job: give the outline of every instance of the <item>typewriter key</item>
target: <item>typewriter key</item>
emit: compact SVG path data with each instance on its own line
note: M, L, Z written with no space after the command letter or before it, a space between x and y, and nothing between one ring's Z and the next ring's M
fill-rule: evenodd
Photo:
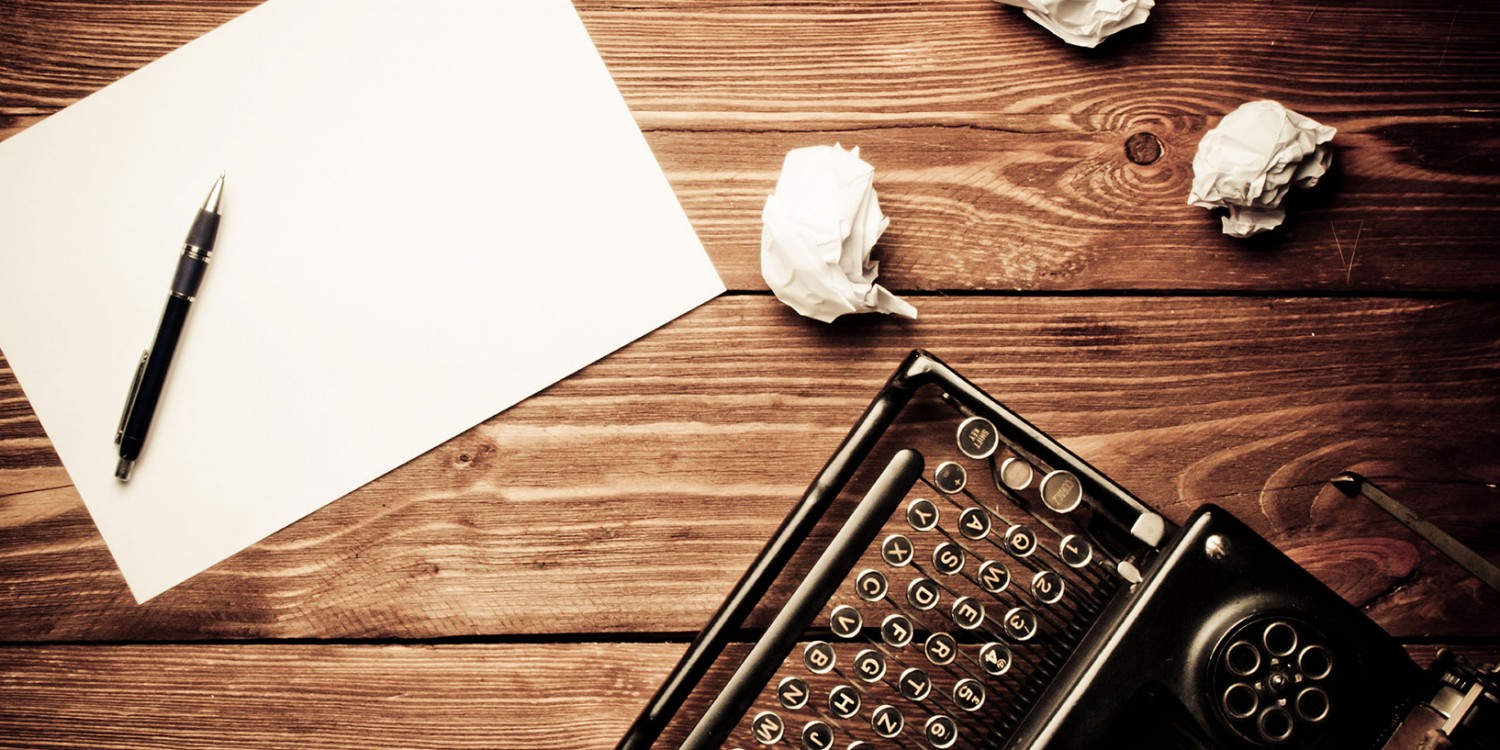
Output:
M991 560L981 564L977 572L977 579L979 584L986 591L993 594L1001 593L1009 586L1010 576L1008 569L1000 562Z
M784 737L785 724L779 715L769 711L764 711L757 715L751 722L751 732L754 739L762 745L772 745L778 743Z
M1061 540L1059 547L1059 557L1070 567L1076 569L1083 568L1091 562L1093 552L1091 543L1075 535L1068 535Z
M1243 683L1236 683L1231 685L1225 690L1221 700L1221 705L1226 714L1237 719L1244 719L1253 715L1259 707L1258 693L1250 685Z
M957 726L952 718L944 715L935 715L928 719L924 727L924 736L930 746L941 750L953 746L957 739Z
M894 567L902 567L910 563L914 554L914 547L908 538L899 534L893 534L886 537L882 544L881 551L882 560Z
M799 677L790 676L785 678L779 683L776 691L778 700L783 707L790 710L800 709L807 705L810 694L809 685Z
M918 531L929 531L937 526L939 519L938 509L930 500L922 499L917 499L908 504L906 514L908 522L912 528Z
M1061 599L1064 591L1064 579L1053 571L1040 571L1033 577L1030 587L1033 594L1039 601L1049 604L1055 603Z
M981 460L986 459L995 453L998 446L998 432L994 424L986 418L977 416L966 419L959 425L957 433L957 442L959 450L970 458Z
M923 701L931 694L932 682L926 672L916 668L909 668L903 671L898 681L898 688L900 693L909 700L916 701Z
M1272 706L1261 713L1257 721L1257 728L1262 740L1272 743L1279 743L1287 741L1293 735L1295 727L1293 720L1289 712L1277 706Z
M942 463L934 470L934 486L940 491L946 494L954 494L963 490L967 482L967 474L962 465L951 461Z
M971 597L962 597L955 601L952 608L952 619L959 627L968 630L975 630L983 624L985 615L982 603Z
M884 598L888 590L888 582L885 576L878 571L870 569L865 569L856 577L856 590L861 599L871 602L878 602Z
M863 624L861 615L859 611L847 605L840 605L834 609L830 615L829 621L830 629L839 637L847 639L856 637L859 633Z
M828 700L829 709L836 717L846 719L851 717L858 713L861 705L861 698L860 693L850 686L845 684L840 684L830 690Z
M961 512L959 521L960 531L965 538L976 541L984 539L991 532L991 523L988 512L978 507L971 507Z
M1304 720L1310 723L1318 723L1329 717L1330 701L1328 694L1322 689L1315 687L1308 687L1299 694L1295 701L1295 707L1298 715Z
M855 670L860 679L868 683L878 682L884 677L887 667L884 657L877 651L873 649L865 649L858 653L853 662Z
M1026 558L1035 552L1037 541L1035 533L1027 526L1020 524L1014 524L1006 531L1003 543L1004 549L1012 555L1018 558Z
M1055 512L1066 514L1077 508L1082 499L1082 487L1077 477L1067 470L1057 470L1045 475L1040 484L1039 489L1044 503Z
M1008 671L1012 663L1012 653L1006 645L996 642L991 642L982 646L979 652L979 661L983 670L992 675L999 676Z
M813 721L806 724L802 732L802 745L805 750L830 750L834 743L834 734L832 728L826 723L819 721Z
M914 629L910 620L904 615L897 613L886 616L881 626L881 637L883 642L894 648L902 648L910 644L914 634Z
M1023 460L1012 457L1001 462L998 477L1009 489L1017 491L1023 490L1029 487L1034 477L1034 472L1031 466Z
M1227 669L1236 676L1248 676L1255 673L1261 666L1261 656L1259 650L1247 641L1240 640L1233 643L1226 649L1224 659Z
M904 727L904 717L894 706L883 704L874 709L871 715L870 723L873 731L882 738L890 739L898 736Z
M933 553L933 564L938 572L947 575L957 574L962 570L964 563L964 554L962 548L950 542L943 542L935 547Z
M1286 657L1291 655L1296 649L1298 642L1298 633L1289 623L1279 621L1272 623L1265 628L1262 635L1262 642L1268 652L1276 657Z
M1038 623L1036 613L1024 607L1017 607L1008 611L1003 620L1003 627L1007 636L1016 641L1023 642L1032 638L1037 633Z
M968 712L973 712L981 709L986 697L986 692L983 684L972 678L964 678L955 683L953 691L953 699L956 705Z
M1311 645L1303 649L1298 658L1298 666L1301 672L1310 680L1321 680L1329 676L1333 669L1333 657L1331 652L1326 648L1320 645Z
M958 650L956 640L950 635L940 632L930 634L924 643L924 655L930 663L936 666L945 666L953 662Z
M805 646L803 658L804 666L814 674L825 674L833 670L836 665L836 655L832 646L825 641L815 641Z
M918 578L911 581L908 587L907 598L910 604L920 610L925 611L933 609L940 600L940 590L938 586L933 580L925 578Z

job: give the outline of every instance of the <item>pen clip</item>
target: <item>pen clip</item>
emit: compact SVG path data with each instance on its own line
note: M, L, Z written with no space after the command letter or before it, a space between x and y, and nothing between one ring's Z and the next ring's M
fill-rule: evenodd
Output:
M133 378L121 416L114 442L119 445L123 437L124 430L138 393L150 352L146 349L141 357Z

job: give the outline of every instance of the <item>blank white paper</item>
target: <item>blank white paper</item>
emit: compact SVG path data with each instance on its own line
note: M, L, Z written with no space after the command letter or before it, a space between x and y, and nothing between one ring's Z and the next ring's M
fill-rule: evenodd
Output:
M716 296L724 289L569 0L273 0L0 144L0 345L138 601L143 602ZM137 360L152 340L186 230L219 172L227 171L220 236L140 462L128 485L114 480L114 432Z

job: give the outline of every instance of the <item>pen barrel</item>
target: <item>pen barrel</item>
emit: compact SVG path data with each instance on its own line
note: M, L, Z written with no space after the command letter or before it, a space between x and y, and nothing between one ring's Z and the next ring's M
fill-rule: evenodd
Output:
M173 298L180 298L190 301L195 299L200 287L208 264L206 259L195 257L185 247L184 254L180 257L172 283L171 292Z
M204 209L200 209L184 242L185 246L198 249L196 253L207 259L212 250L220 220L220 214Z
M119 454L122 459L133 461L138 458L159 402L173 357L183 330L190 307L189 300L173 296L168 298L158 330L140 378L140 384L121 433Z

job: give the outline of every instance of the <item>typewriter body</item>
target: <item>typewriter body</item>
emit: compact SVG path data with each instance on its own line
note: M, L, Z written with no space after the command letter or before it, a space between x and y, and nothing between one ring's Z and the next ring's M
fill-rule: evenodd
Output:
M1442 675L1423 670L1379 627L1227 512L1209 504L1177 527L932 356L918 350L902 364L625 738L620 748L666 747L872 750L883 747L1072 750L1103 748L1363 750L1387 747L1407 717L1441 688ZM720 656L759 604L763 631L730 658Z

